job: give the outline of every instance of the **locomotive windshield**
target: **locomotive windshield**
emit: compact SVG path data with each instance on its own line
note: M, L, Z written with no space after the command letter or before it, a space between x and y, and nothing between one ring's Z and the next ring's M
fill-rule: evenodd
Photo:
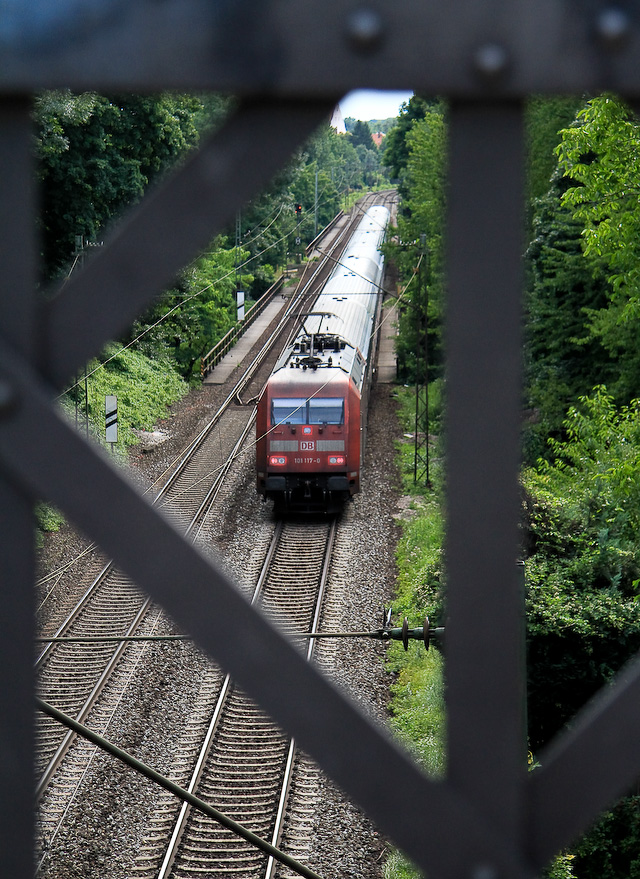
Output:
M271 423L274 425L281 423L298 424L306 424L307 401L303 398L282 398L282 399L272 399Z
M341 398L312 398L308 400L309 410L308 424L344 424L344 400Z
M276 398L272 400L271 411L271 424L344 424L344 398L319 398L315 397L308 400L301 398Z

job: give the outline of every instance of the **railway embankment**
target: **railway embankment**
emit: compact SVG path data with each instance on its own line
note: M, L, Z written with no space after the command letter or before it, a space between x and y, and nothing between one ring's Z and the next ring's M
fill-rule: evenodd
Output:
M389 600L395 577L395 546L400 533L394 517L398 511L398 483L394 467L394 444L399 434L391 385L381 384L373 392L363 490L346 509L334 563L329 622L331 629L377 628L383 604ZM80 796L39 875L58 876L72 870L78 875L100 875L105 879L129 876L143 842L158 794L152 785L111 764L109 758L97 754L81 782ZM126 725L118 720L110 733L122 745L158 767L171 768L166 749L182 734L175 722L176 705L187 712L197 693L194 688L206 660L190 647L165 646L151 650L135 671L125 701L140 722ZM371 879L380 878L385 844L365 817L323 776L315 774L317 808L308 845L310 864L324 877L355 875ZM238 465L235 481L221 499L217 514L210 521L205 540L222 559L226 569L240 579L246 575L248 545L268 529L271 511L255 494L251 461ZM190 438L212 416L227 390L214 385L195 389L173 405L167 417L156 426L167 438L147 451L137 446L130 450L129 473L144 487L162 474ZM384 647L376 642L342 642L326 648L321 660L328 673L359 700L364 710L382 722L386 716L390 679L384 668ZM86 542L67 525L59 533L49 535L41 554L41 565L54 567L83 548ZM74 571L70 568L68 589L55 589L56 596L73 592ZM57 614L54 597L41 613Z

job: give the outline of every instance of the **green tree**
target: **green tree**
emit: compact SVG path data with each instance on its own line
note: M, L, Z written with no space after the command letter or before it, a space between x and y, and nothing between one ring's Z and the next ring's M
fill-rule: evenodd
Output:
M637 601L640 572L640 401L618 408L602 386L569 410L565 425L566 440L551 440L552 461L542 461L525 473L526 505L526 529L524 533L528 594L530 740L534 749L541 747L640 647L640 608Z
M527 170L527 192L529 203L546 195L552 177L556 174L557 164L556 149L561 139L561 131L571 124L584 103L582 99L576 97L554 96L534 96L527 101L526 116L526 128L528 149Z
M640 127L627 106L615 97L606 95L590 100L579 114L576 124L564 130L558 150L559 165L570 184L563 195L563 204L572 210L574 218L583 224L582 239L584 254L610 286L607 305L588 312L588 328L592 337L599 339L619 368L619 377L611 389L619 399L628 401L637 391L640 381L640 352L636 342L640 328L640 187L637 160L640 144Z
M354 147L362 146L369 150L374 149L375 147L371 135L371 131L368 124L361 120L356 120L356 121L350 134L351 141Z
M414 94L407 103L403 104L395 126L387 133L383 154L383 163L388 168L390 177L401 182L408 163L409 155L409 146L407 140L408 133L416 122L423 119L432 103Z
M75 95L67 91L45 92L36 102L35 112L38 135L39 174L42 186L41 219L45 276L52 277L68 264L74 249L76 236L92 239L99 235L126 206L140 198L148 184L167 169L197 141L198 134L193 119L195 110L200 106L196 99L168 94L152 97L128 95L108 97L90 93Z
M602 386L569 410L565 426L566 440L551 442L552 458L525 472L526 527L524 533L527 579L529 741L535 751L547 742L640 649L640 611L638 591L640 584L640 400L619 408ZM623 879L640 876L640 797L634 795L624 798L606 812L585 837L575 846L571 863L578 879Z
M378 132L386 135L397 123L399 117L389 117L385 119L374 119L367 121L372 134Z
M585 258L582 248L582 224L562 202L562 194L568 183L556 169L548 193L534 202L533 238L527 251L528 287L525 334L526 342L526 398L529 411L525 432L525 458L530 463L549 452L547 436L561 437L567 409L599 382L614 382L617 367L598 339L592 336L588 328L589 312L607 306L608 286L601 272L593 265L595 257Z
M218 239L212 243L211 248L183 272L177 284L161 296L151 308L133 325L130 335L123 341L153 359L165 358L171 361L179 374L188 379L199 376L200 359L236 323L236 266L246 263L250 255L248 251L227 246L225 239ZM250 289L254 277L245 268L240 268L239 281L245 290Z
M414 123L406 137L408 152L406 178L409 196L404 199L402 212L398 219L398 233L402 246L395 249L395 257L406 283L405 306L401 312L397 349L400 374L406 380L414 381L416 377L417 358L423 349L425 327L428 323L430 375L437 375L442 356L441 347L441 322L444 280L443 234L446 199L446 163L447 133L443 105L434 105L425 111L424 117Z

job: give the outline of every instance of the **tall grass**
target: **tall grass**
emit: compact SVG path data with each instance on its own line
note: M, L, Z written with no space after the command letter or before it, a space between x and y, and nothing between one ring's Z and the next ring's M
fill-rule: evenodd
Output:
M130 446L139 441L136 430L151 430L158 420L166 415L168 406L188 392L188 385L178 374L168 360L156 360L132 349L122 350L113 343L105 349L103 360L109 360L103 368L97 361L92 361L87 368L87 400L85 396L85 384L82 375L76 388L65 398L64 405L68 413L75 418L75 407L77 402L80 421L83 425L88 401L89 429L90 435L100 443L105 443L105 396L116 395L118 404L118 446L122 454Z
M409 516L403 523L403 534L397 549L398 576L393 604L394 618L400 621L406 616L411 627L422 625L425 615L429 616L431 625L443 624L443 608L441 567L443 532L442 516L438 491L413 482L414 465L415 389L401 387L398 392L402 425L408 436L396 447L403 478L404 492L411 497ZM433 645L428 653L420 641L410 641L407 653L398 642L390 644L387 657L388 666L394 673L391 704L393 730L429 775L442 778L445 770L445 711L442 655ZM386 862L384 870L385 879L415 879L422 874L401 853L393 851ZM434 457L432 483L440 485L440 462Z
M124 459L127 448L139 441L136 430L150 430L167 412L167 407L188 392L188 385L177 373L168 361L153 359L137 351L119 350L120 346L112 343L104 350L103 361L109 361L103 368L97 360L87 364L86 395L84 373L79 377L78 382L60 401L70 420L78 420L78 430L87 430L86 416L88 412L88 434L95 441L105 445L105 396L116 395L118 402L118 441L114 451L118 458ZM58 531L65 518L48 503L40 502L36 507L36 518L38 526L37 543L42 543L42 532Z

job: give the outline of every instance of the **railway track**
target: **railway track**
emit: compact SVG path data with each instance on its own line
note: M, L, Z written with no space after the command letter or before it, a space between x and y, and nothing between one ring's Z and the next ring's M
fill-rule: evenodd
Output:
M270 354L266 345L261 356L252 364L205 430L190 445L155 500L194 537L214 504L225 473L237 458L252 425L253 409L237 405L240 395L251 396L261 390L261 372L267 375L278 352ZM86 644L70 641L48 645L38 657L39 695L83 723L88 721L96 731L105 731L118 709L119 696L112 694L106 705L101 705L101 694L110 681L115 694L134 673L147 648L144 644L119 643L115 648L111 642ZM162 614L125 578L108 563L86 590L71 614L52 635L57 638L73 639L88 636L120 638L137 634L153 635L163 623ZM46 803L40 809L39 828L42 849L46 850L56 836L82 778L87 771L93 749L62 730L46 718L39 718L37 727L38 747L38 794ZM304 282L297 297L278 327L275 336L281 339L295 310L304 310L304 296L322 282L342 248L342 240L350 234L350 223L331 253L321 261L315 279ZM212 670L210 699L219 685L220 673ZM270 604L267 600L264 607L269 613ZM72 745L74 751L65 759Z
M189 791L220 809L270 843L277 846L281 838L292 774L297 761L295 744L226 677L204 725L201 718L201 744L197 756L193 752L193 736L186 736L186 756L180 750L176 756L177 772L189 759L195 764L188 783ZM250 877L271 877L275 875L275 861L184 804L176 814L175 801L165 796L152 820L154 828L135 866L135 876L180 879L202 875ZM314 525L291 523L277 526L254 590L253 599L294 638L296 633L317 630L337 526L334 520ZM301 642L309 657L314 645ZM169 844L160 845L168 836Z

